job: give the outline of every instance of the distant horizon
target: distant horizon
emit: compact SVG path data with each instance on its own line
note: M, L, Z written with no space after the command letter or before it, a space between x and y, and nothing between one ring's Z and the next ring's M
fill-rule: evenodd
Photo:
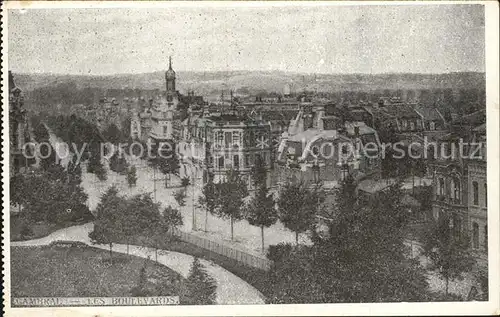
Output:
M431 72L427 73L423 72L391 72L369 73L326 73L304 72L280 70L245 70L241 69L227 70L178 70L173 67L176 73L228 73L232 72L237 73L237 72L272 73L281 73L301 75L319 75L338 76L361 75L375 75L373 76L382 75L437 75L458 74L469 73L486 74L486 71L470 71L466 70L462 71L438 72ZM168 69L162 70L149 71L134 73L120 73L98 74L63 73L43 72L26 72L10 70L15 76L16 74L23 75L39 75L62 76L71 76L94 77L124 76L129 76L149 74L160 73L164 72Z

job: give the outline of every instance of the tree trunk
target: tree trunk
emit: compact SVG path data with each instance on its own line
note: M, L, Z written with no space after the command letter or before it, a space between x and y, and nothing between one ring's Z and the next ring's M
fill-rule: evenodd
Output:
M205 216L205 232L207 232L208 224L207 226L208 222L208 209L206 209Z
M110 261L112 264L112 243L109 243L110 251Z
M233 223L233 218L232 215L230 219L231 229L231 241L235 240L234 239L234 235L233 230L234 230L233 226L234 228Z
M261 236L262 248L262 252L263 254L265 249L264 244L264 226L261 226Z
M299 244L298 240L299 234L298 232L295 232L295 237L297 246Z
M449 283L449 279L450 278L446 277L446 290L445 288L446 299L448 299Z

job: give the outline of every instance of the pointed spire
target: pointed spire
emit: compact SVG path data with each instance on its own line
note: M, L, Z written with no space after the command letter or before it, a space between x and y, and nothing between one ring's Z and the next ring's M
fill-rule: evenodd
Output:
M172 70L172 59L170 55L169 58L169 70Z

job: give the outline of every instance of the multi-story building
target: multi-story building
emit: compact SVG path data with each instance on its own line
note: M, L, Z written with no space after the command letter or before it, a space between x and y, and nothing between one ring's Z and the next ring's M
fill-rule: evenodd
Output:
M192 114L182 122L183 127L181 137L182 141L179 145L179 153L184 161L192 164L195 169L202 172L205 182L210 174L216 182L223 178L230 169L239 171L244 179L251 185L250 172L256 161L260 160L267 169L271 169L271 136L269 123L261 120L251 118L236 112L211 114L206 110L201 114Z
M380 143L377 132L362 122L352 122L346 121L334 115L336 106L332 104L320 105L303 106L297 115L296 119L291 122L288 132L284 133L278 151L277 183L281 184L292 181L300 181L308 183L322 183L326 186L334 186L349 174L358 180L368 177L380 177L380 158L377 154L380 148ZM370 149L365 146L371 142ZM364 148L372 153L364 152Z
M468 217L469 229L471 240L471 245L473 249L484 253L487 252L488 242L488 238L487 207L488 203L487 198L487 178L486 139L486 134L485 123L473 129L474 136L474 140L480 148L474 156L471 155L468 160Z
M485 160L471 159L474 149L472 145L479 136L475 131L485 125L485 113L480 111L464 117L452 122L449 134L439 139L437 155L430 165L433 176L433 200L432 205L433 215L436 220L442 215L448 215L456 234L465 233L477 240L476 246L480 245L481 235L485 239L486 235L479 234L486 231L486 185Z
M166 88L165 94L154 99L150 97L149 102L142 102L140 112L133 114L131 121L131 137L134 139L139 139L145 142L150 139L153 143L169 141L174 138L174 115L179 103L179 93L176 89L176 75L172 67L171 57L169 60L169 69L165 72Z

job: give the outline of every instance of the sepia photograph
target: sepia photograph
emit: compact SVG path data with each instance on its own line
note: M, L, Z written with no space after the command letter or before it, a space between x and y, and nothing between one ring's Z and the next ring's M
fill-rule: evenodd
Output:
M41 2L7 1L2 4L2 169L4 305L8 316L37 316L44 314L85 316L278 315L324 315L499 314L499 298L498 3L494 2L192 2Z

